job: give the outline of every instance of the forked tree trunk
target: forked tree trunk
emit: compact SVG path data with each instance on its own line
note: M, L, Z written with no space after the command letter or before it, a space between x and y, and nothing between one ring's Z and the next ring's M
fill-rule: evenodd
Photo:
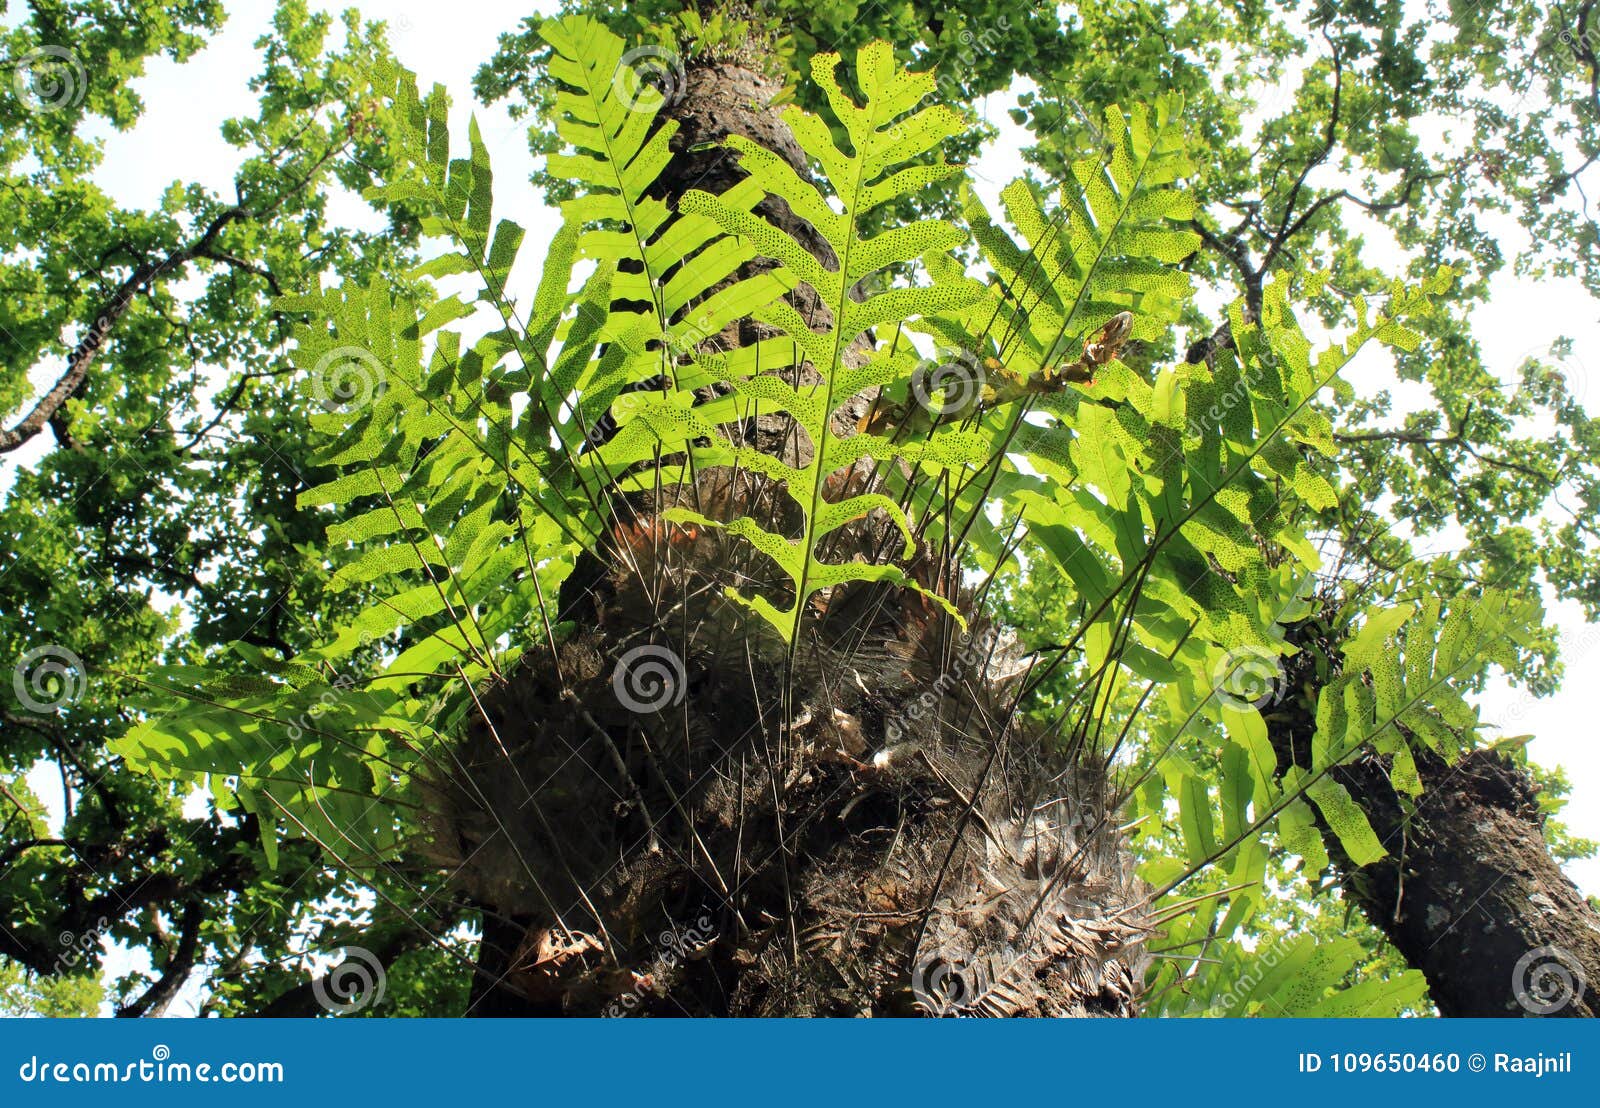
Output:
M439 859L483 909L484 939L470 1014L832 1015L945 1013L1131 1015L1141 972L1140 890L1098 778L1061 762L1007 708L1018 666L1005 637L975 620L969 634L915 592L849 585L815 597L792 660L784 643L721 592L728 583L784 601L781 575L731 539L659 524L659 500L621 505L608 542L572 574L559 605L580 629L552 655L535 647L505 683L482 692L483 715L462 744L460 777L440 784ZM778 86L743 68L715 62L690 68L683 97L666 111L682 124L662 186L669 203L692 186L720 192L741 173L727 154L691 148L737 132L755 137L807 172L800 152L767 103ZM679 496L714 518L745 514L776 530L788 525L770 488L724 470L705 473ZM828 561L880 557L881 523L856 527ZM826 251L786 209L772 211L802 241ZM930 584L948 578L924 562L916 569ZM801 288L796 306L823 315Z
M1478 749L1449 765L1438 755L1423 753L1415 757L1424 792L1411 804L1404 804L1389 780L1389 759L1370 753L1332 773L1363 810L1389 855L1374 864L1355 870L1326 824L1320 826L1330 855L1347 875L1346 891L1410 964L1426 976L1433 1001L1444 1016L1484 1017L1538 1015L1593 1017L1600 1010L1594 990L1600 986L1600 916L1562 871L1545 840L1537 790L1527 772L1494 752ZM1280 763L1309 767L1315 704L1297 694L1264 712ZM1288 660L1288 689L1297 690L1315 680L1314 650L1336 658L1332 644L1307 642L1313 624L1300 624L1290 634L1303 649Z

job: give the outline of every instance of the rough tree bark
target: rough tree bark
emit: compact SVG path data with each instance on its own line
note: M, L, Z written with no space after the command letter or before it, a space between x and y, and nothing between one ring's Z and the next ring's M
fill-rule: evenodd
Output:
M915 591L849 585L815 597L795 653L721 593L728 582L782 599L783 577L725 537L661 525L661 498L620 508L608 539L567 581L559 606L580 629L553 653L534 649L505 683L481 692L482 713L461 746L459 774L438 784L439 822L432 848L483 911L484 937L470 1014L845 1015L963 1011L992 1014L1131 1015L1142 970L1141 894L1099 778L1058 760L1007 708L1018 665L1005 635L975 620L968 633ZM682 125L662 188L669 203L689 188L724 190L742 174L729 155L697 147L735 132L756 137L806 173L803 156L767 103L779 86L742 66L719 61L690 66L683 96L666 111ZM791 523L759 481L723 470L703 474L678 495L715 519L746 515L776 530ZM879 556L882 522L867 521L828 560ZM771 200L770 215L826 256L811 230ZM942 568L922 561L913 570L929 585L948 579ZM821 320L826 312L801 288L795 304ZM750 342L751 333L723 333L721 343ZM783 442L763 426L757 442Z
M1420 751L1414 756L1424 790L1413 806L1405 804L1390 782L1388 759L1371 752L1332 773L1362 808L1389 856L1356 870L1325 823L1320 827L1330 855L1347 875L1346 891L1410 964L1426 976L1433 1001L1444 1016L1486 1017L1531 1015L1596 1016L1594 987L1600 984L1600 916L1563 872L1546 844L1536 787L1525 770L1490 750L1474 750L1451 765L1438 755ZM1311 641L1313 623L1293 627L1290 637L1303 649L1285 661L1291 696L1265 713L1279 762L1309 768L1315 702L1301 692L1315 687L1315 651L1336 660L1331 644Z

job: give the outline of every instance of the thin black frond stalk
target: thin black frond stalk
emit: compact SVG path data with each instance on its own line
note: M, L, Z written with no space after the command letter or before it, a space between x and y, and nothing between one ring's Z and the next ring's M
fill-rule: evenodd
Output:
M487 451L476 439L475 430L470 430L456 420L453 413L439 407L434 398L416 389L411 389L413 395L427 405L433 413L440 416L450 423L452 430L457 432L482 455L501 468L509 483L520 483L510 468L509 458L502 459ZM519 451L549 489L554 491L557 487L552 475L571 461L565 461L555 470L547 471L517 440L517 436L508 436L508 442L514 443ZM572 531L565 518L566 512L551 512L546 508L547 513L563 534L575 543L586 545L594 540L596 536L585 535L581 537ZM535 492L535 499L539 499L539 494Z
M545 891L536 873L523 854L511 830L501 817L499 807L490 801L479 784L477 775L468 770L459 757L453 743L440 744L454 765L454 774L435 768L443 780L457 780L465 783L477 797L479 808L494 820L498 834L503 835L531 883L535 891L559 926L566 929L561 910ZM527 799L524 803L532 803L538 807L535 795L528 787L470 681L458 667L459 679L472 698L476 711L488 729L496 747L515 777Z
M267 798L287 817L297 825L305 836L339 862L343 870L371 889L374 894L407 920L419 926L430 942L464 965L475 975L490 976L471 959L437 937L433 928L424 925L418 916L399 904L383 889L369 879L362 876L362 869L342 857L330 845L325 843L288 809L268 793ZM517 987L505 984L505 978L493 982L496 987L504 987L524 999L528 999ZM506 951L508 958L512 952Z
M778 841L775 851L780 860L780 873L785 899L785 910L792 963L797 968L800 964L800 953L790 861L790 840L785 821L786 776L779 768L786 764L786 751L793 714L794 669L798 639L797 634L786 654L783 680L780 692L780 716L778 732L778 757L774 759L769 745L770 739L767 729L759 724L765 714L761 706L760 686L755 677L753 659L747 642L746 649L747 664L756 701L756 716L760 730L760 744L773 798L773 815ZM803 607L797 593L797 617Z
M1114 683L1121 671L1121 659L1131 638L1135 624L1134 614L1148 573L1136 581L1114 631L1107 659L1093 678L1095 687L1093 698L1085 703L1083 712L1069 748L1069 759L1076 768L1079 758L1090 743L1092 734L1094 748L1098 746L1105 728L1106 718L1117 696ZM1095 716L1091 729L1090 714Z
M1085 699L1068 741L1067 760L1075 765L1088 738L1090 718L1098 710L1102 724L1110 693L1101 694L1120 667L1120 658L1134 625L1134 613L1154 559L1147 556L1139 564L1140 571L1134 580L1126 602L1117 614L1106 657L1088 676L1051 726L1049 732L1057 730L1070 708L1082 698L1086 689L1092 693Z
M377 478L385 501L401 526L424 574L438 596L453 626L461 632L463 645L485 669L492 673L497 673L493 661L493 651L486 636L471 615L471 605L466 600L465 593L448 565L444 566L447 579L455 591L459 593L473 627L484 650L489 653L487 658L473 645L445 590L441 587L438 578L431 570L416 540L410 537L410 529L394 502L392 496L383 483L381 473L376 469L372 471ZM399 612L390 599L385 597L378 602Z
M1242 843L1272 822L1283 810L1306 794L1309 788L1391 727L1399 729L1399 721L1413 709L1428 702L1431 693L1470 666L1475 665L1488 648L1470 655L1444 675L1436 674L1425 690L1410 697L1375 728L1359 737L1354 743L1330 753L1325 766L1308 776L1300 786L1284 795L1264 814L1207 857L1196 863L1146 898L1146 903L1152 903L1179 887L1201 871L1229 854ZM1490 641L1491 646L1507 636L1507 631L1503 630Z
M519 357L530 375L529 399L537 401L546 426L554 430L558 425L555 414L550 411L544 400L544 389L538 385L549 380L550 368L547 359L530 350L526 341L527 327L514 306L508 301L488 270L486 258L480 259L469 243L457 219L449 213L448 205L442 205L453 237L465 248L467 256ZM598 516L604 518L605 510L581 478L578 483L590 507ZM556 488L551 474L545 473L524 449L523 454L533 465L550 489ZM486 382L473 410L474 415L480 414L487 397ZM529 353L534 354L533 361L537 362L541 377L535 381ZM507 443L517 443L517 436L510 433L508 428ZM571 463L570 446L564 464ZM478 445L474 436L467 436L469 442ZM495 459L480 447L480 453ZM562 398L571 409L576 406ZM507 465L507 477L511 476Z
M1124 722L1116 740L1106 755L1102 765L1102 773L1109 774L1116 757L1120 752L1134 723L1142 717L1144 706L1158 684L1154 679L1147 683L1145 690ZM1198 625L1198 621L1192 621L1173 648L1165 657L1170 662L1175 658Z
M979 337L985 339L989 338L1003 306L1011 299L1014 303L1011 316L996 346L998 357L1003 361L1011 341L1026 332L1031 333L1031 314L1025 303L1025 297L1030 290L1037 289L1036 310L1054 291L1053 284L1044 270L1044 256L1068 221L1068 214L1065 208L1058 207L1056 216L1051 220L1039 243L1030 246L1023 263L1009 280L999 273L1002 296L997 300L995 308ZM1028 271L1031 265L1042 281L1036 285ZM1013 296L1013 286L1019 282L1023 285L1020 295Z
M958 819L926 903L919 913L920 919L907 954L907 967L909 971L920 948L950 866L968 825L972 820L994 765L998 759L1016 713L1016 707L1014 703L1001 721L999 733L992 733L985 762L973 786L969 800Z
M1349 356L1345 358L1321 380L1270 430L1259 438L1249 451L1228 471L1222 475L1215 487L1203 494L1164 531L1158 530L1148 549L1147 557L1152 557L1180 532L1182 527L1213 501L1222 489L1230 487L1235 479L1252 465L1256 458L1299 414L1326 387L1334 380L1357 351L1350 351ZM1137 567L1127 572L1092 614L1091 623L1111 600L1129 583L1139 571ZM1081 638L1081 632L1073 637L1058 657L1047 664L1039 680L1046 679L1056 663Z
M1009 447L1017 435L1032 407L1032 397L1022 399L1010 424L1005 437L990 462L974 472L971 484L957 488L958 498L977 482L979 475L986 469L991 470L976 498L976 506L953 541L953 545L958 548L963 545L987 502L994 485L1003 470Z
M1082 620L1071 638L1044 667L1038 678L1024 683L1015 696L1015 705L1020 706L1024 699L1032 695L1064 660L1115 601L1125 586L1149 572L1146 567L1153 564L1155 549L1150 548L1119 585L1114 589ZM1066 715L1082 696L1087 687L1087 681L1078 687L1049 728L1050 732L1058 731L1065 720ZM1030 665L1029 676L1035 667Z
M1167 905L1161 914L1147 919L1143 923L1152 928L1157 928L1177 918L1197 905L1257 886L1261 882L1247 881L1210 891Z

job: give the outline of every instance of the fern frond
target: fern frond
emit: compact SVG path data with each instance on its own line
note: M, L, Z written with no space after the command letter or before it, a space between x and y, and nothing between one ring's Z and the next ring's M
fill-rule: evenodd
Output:
M624 41L592 19L571 15L544 20L539 31L552 48L550 72L560 83L555 102L556 129L570 151L550 155L547 172L580 185L581 193L561 206L566 225L577 229L577 254L613 268L607 326L613 341L609 363L568 381L576 391L586 425L601 423L623 388L660 376L676 388L691 389L704 382L680 375L681 360L726 327L793 288L780 274L736 275L757 253L751 244L726 236L716 222L684 208L676 213L650 191L671 158L670 144L679 127L675 120L658 120L659 106L625 96L616 78L623 61ZM764 194L756 183L744 180L718 199L730 210L747 214ZM604 463L615 473L626 467L623 448L610 448L592 464Z
M836 54L813 58L813 77L826 94L847 141L837 145L826 121L790 105L782 116L804 151L822 166L826 189L802 179L783 158L738 135L727 141L761 193L779 197L826 241L830 257L817 258L787 231L746 206L696 190L684 195L679 208L687 217L703 217L778 266L772 274L787 285L808 285L832 317L818 326L783 298L748 305L748 314L783 337L764 341L753 351L696 359L702 370L721 376L739 402L788 415L805 441L801 459L780 463L711 430L683 404L664 400L642 416L670 447L687 447L698 466L740 466L772 477L804 519L798 537L779 535L744 519L729 529L776 562L794 585L786 604L731 589L728 595L762 616L792 645L808 600L817 591L851 580L911 581L898 566L831 565L818 558L818 546L826 536L871 511L882 511L908 539L912 528L900 505L880 495L830 503L823 494L829 477L862 458L905 458L910 464L937 467L975 462L982 448L972 439L953 435L933 447L910 453L888 439L870 435L842 437L834 426L838 411L865 389L890 383L906 373L906 360L881 350L855 365L846 357L860 334L973 302L982 290L969 279L872 291L879 271L947 250L962 240L961 230L943 220L923 220L869 237L864 231L868 214L928 184L961 172L933 156L940 142L962 130L961 117L945 106L921 107L935 90L932 74L903 72L886 43L862 48L854 73L865 102L858 105L838 84ZM710 447L694 445L701 436L713 439ZM691 520L679 510L668 518Z

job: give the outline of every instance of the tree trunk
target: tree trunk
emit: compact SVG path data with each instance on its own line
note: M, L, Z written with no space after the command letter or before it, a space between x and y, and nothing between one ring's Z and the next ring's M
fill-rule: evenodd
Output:
M437 858L483 910L484 936L470 1014L839 1015L941 1014L1130 1015L1142 971L1141 895L1100 778L1053 755L1009 705L1020 666L1007 636L973 618L969 633L915 591L848 585L815 596L794 651L722 593L727 583L782 599L783 578L723 535L661 525L655 503L619 507L608 545L581 563L563 589L559 607L580 628L552 653L535 647L504 683L481 692L481 715L460 745L458 774L438 783ZM690 149L733 133L752 135L806 173L803 157L767 103L779 86L737 65L709 62L689 68L683 97L665 111L682 124L662 186L669 203L691 187L725 190L742 172L723 151ZM781 530L777 499L747 474L702 473L685 495L712 518L748 517ZM827 558L880 560L883 522L867 521ZM784 208L767 213L825 253L811 231ZM912 569L927 585L952 579L948 568L919 561ZM825 310L801 287L795 304L820 316Z
M1490 750L1471 750L1452 765L1439 756L1413 746L1423 791L1413 804L1404 803L1390 782L1388 758L1370 752L1332 773L1364 811L1388 856L1356 870L1325 823L1320 825L1330 855L1347 874L1346 892L1411 965L1426 975L1434 1003L1444 1016L1491 1017L1531 1015L1594 1016L1598 1007L1592 987L1600 984L1600 917L1564 873L1546 845L1536 787L1525 770ZM1280 764L1309 767L1315 702L1295 695L1264 713ZM1299 624L1290 634L1302 650L1288 660L1290 690L1315 687L1315 651L1335 659L1331 644L1309 642L1311 624Z

